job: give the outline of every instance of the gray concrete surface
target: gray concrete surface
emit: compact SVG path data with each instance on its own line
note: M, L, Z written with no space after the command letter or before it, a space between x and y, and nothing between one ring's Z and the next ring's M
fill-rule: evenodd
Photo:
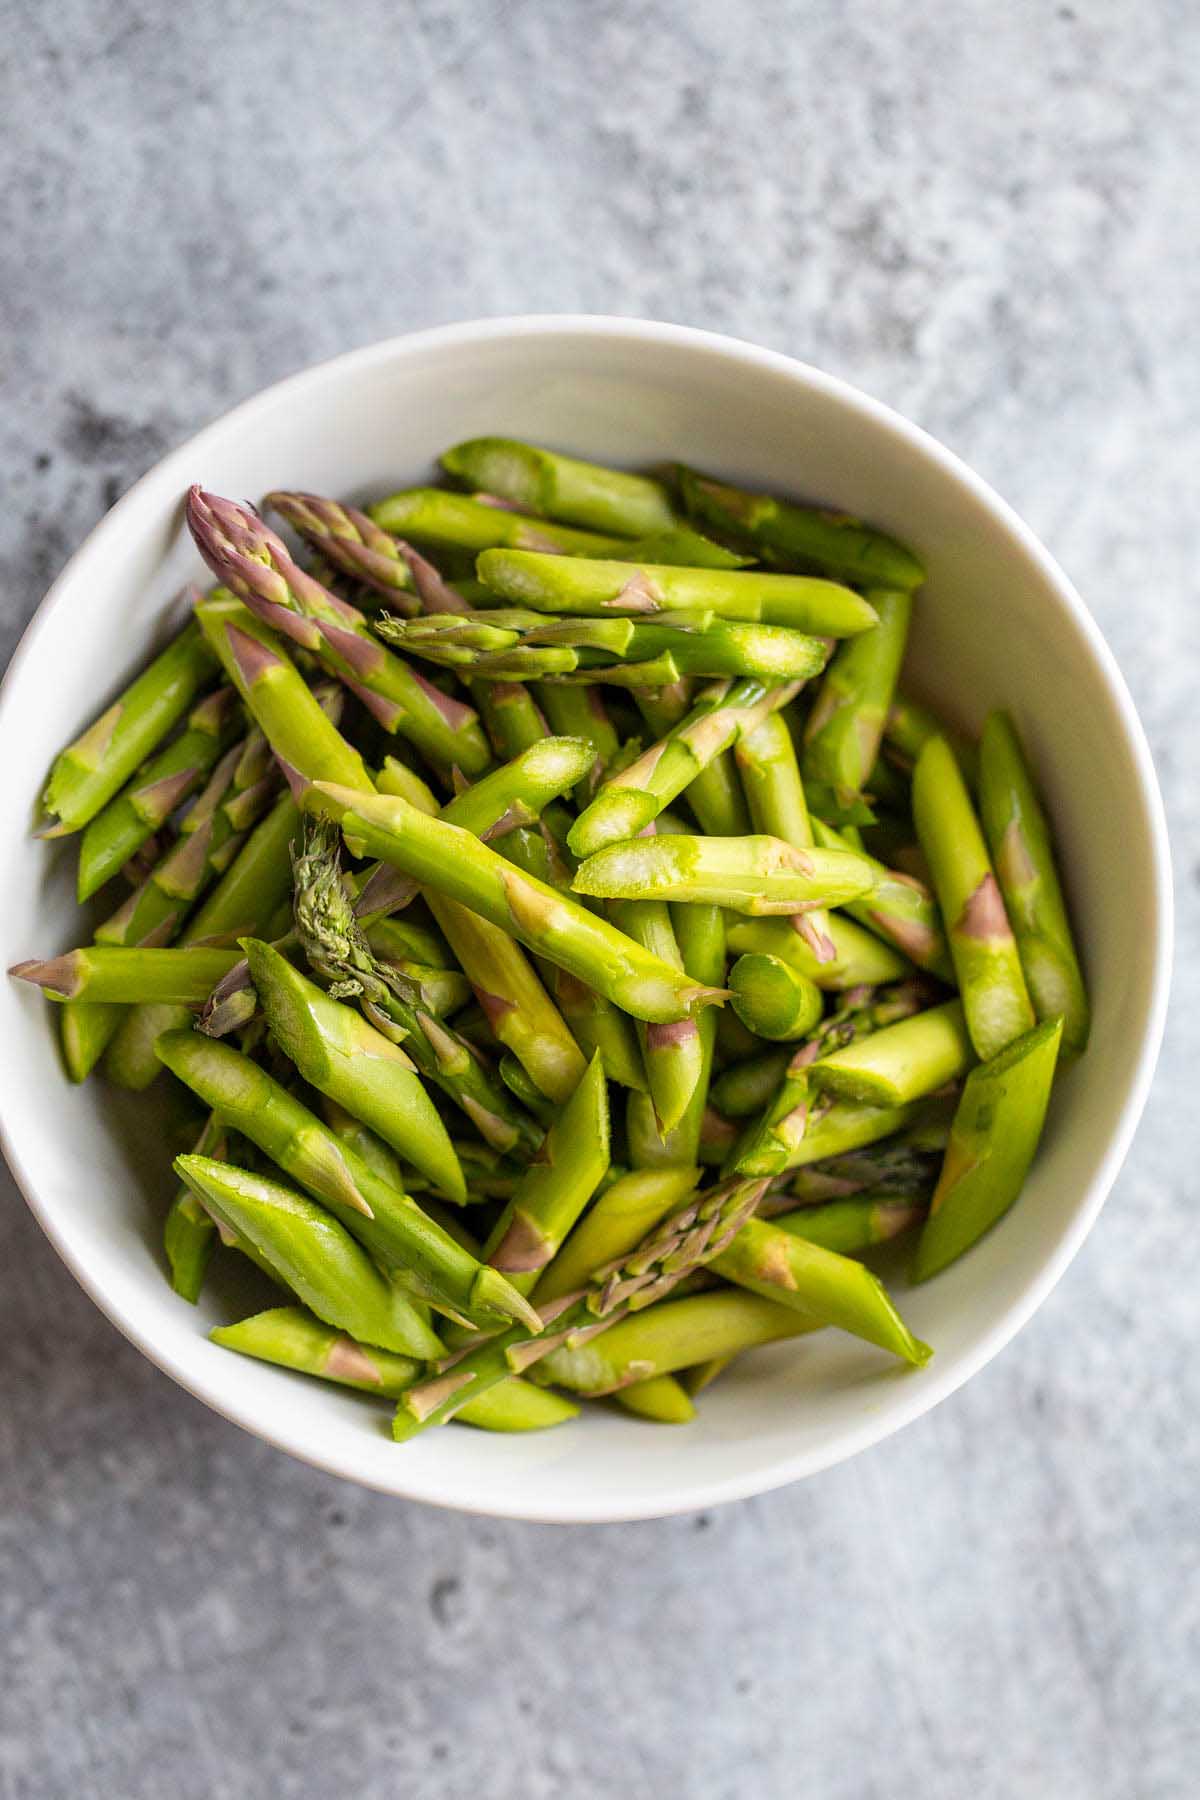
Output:
M1078 579L1122 663L1150 734L1172 811L1182 913L1176 1001L1162 1071L1135 1150L1098 1229L1060 1289L1014 1347L951 1402L894 1441L809 1484L708 1516L595 1531L492 1525L389 1502L295 1465L205 1412L129 1349L78 1291L5 1181L0 1264L0 1696L2 1800L202 1800L659 1794L691 1800L862 1799L909 1792L930 1800L1181 1800L1200 1791L1196 1225L1200 824L1196 726L1200 263L1194 194L1200 159L1200 15L1185 0L939 5L936 0L525 0L169 5L16 0L4 14L0 636L6 654L63 559L123 488L163 451L240 396L307 362L410 326L509 309L607 310L701 323L806 356L876 392L943 437L1015 503Z

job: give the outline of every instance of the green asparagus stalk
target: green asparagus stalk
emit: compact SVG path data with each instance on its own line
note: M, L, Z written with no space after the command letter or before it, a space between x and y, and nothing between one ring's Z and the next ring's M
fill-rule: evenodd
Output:
M815 1162L824 1163L829 1159L878 1143L908 1129L919 1119L924 1104L919 1101L893 1107L878 1107L859 1102L835 1101L824 1110L818 1106L810 1110L803 1135L787 1155L785 1167L790 1171Z
M497 754L507 761L550 734L550 728L528 687L520 682L489 681L478 683L472 691L491 742ZM560 735L590 735L555 726Z
M775 1176L787 1169L804 1147L822 1109L831 1107L828 1097L813 1106L813 1070L824 1066L824 1059L864 1039L913 1015L921 1004L921 994L909 983L889 990L853 989L845 993L841 1005L814 1029L811 1035L792 1055L777 1088L760 1116L747 1127L729 1159L739 1173Z
M519 827L536 823L547 805L574 787L594 764L594 750L584 737L560 736L544 738L469 786L441 810L441 817L490 843Z
M654 1229L628 1257L595 1273L581 1296L565 1296L546 1307L546 1322L554 1326L536 1339L517 1327L453 1357L429 1377L415 1384L401 1396L392 1429L400 1442L430 1426L445 1423L467 1404L514 1373L523 1373L553 1349L592 1336L671 1291L683 1278L719 1254L752 1212L765 1191L765 1182L732 1182L713 1188Z
M853 1256L901 1234L927 1215L927 1204L918 1197L868 1193L800 1208L774 1217L772 1223L780 1229L826 1249L847 1256Z
M441 551L464 551L476 554L497 546L511 546L569 556L614 556L624 549L622 537L571 528L540 518L533 518L487 499L430 488L416 488L394 494L368 507L371 519L386 531Z
M99 814L184 714L212 670L212 656L194 625L189 623L177 637L87 730L57 756L43 796L43 806L56 822L41 834L55 837L80 830Z
M96 931L96 942L129 945L162 946L174 940L186 914L204 890L235 858L244 834L271 797L278 776L264 740L257 731L241 743L233 746L214 768L210 780L183 821L179 839L153 867L146 879Z
M484 1246L484 1257L492 1267L500 1269L520 1292L529 1296L586 1206L608 1166L610 1153L608 1093L601 1060L594 1056L578 1086L550 1128L536 1159L530 1164Z
M82 904L113 878L189 796L201 787L238 732L238 718L234 693L227 687L212 691L191 710L185 730L138 772L133 781L86 826L81 842L76 896Z
M536 698L556 732L586 740L592 746L593 760L587 773L575 789L576 802L582 807L588 804L620 751L620 741L609 716L602 692L593 686L571 688L539 685Z
M405 1051L373 1027L361 1013L332 999L268 944L249 937L242 944L258 999L274 1038L307 1083L357 1116L434 1184L436 1190L459 1204L466 1203L466 1183L448 1134Z
M313 790L314 802L341 816L342 831L352 852L380 856L437 892L455 900L574 975L635 1016L659 1023L681 1018L722 996L684 978L577 903L523 874L462 829L428 817L398 797L368 797L334 784L316 783Z
M815 1092L880 1106L898 1106L927 1095L964 1076L974 1060L961 1002L953 1001L915 1014L828 1053L813 1066L809 1079Z
M496 610L464 615L378 620L378 634L410 654L478 678L547 679L552 683L607 681L630 687L660 687L683 676L750 677L769 684L818 675L828 659L828 641L778 625L729 622L709 612L665 613L648 622L629 618L557 618L519 610Z
M386 730L402 735L439 766L479 774L491 759L475 711L436 688L386 649L372 633L363 614L301 570L277 535L250 511L193 486L188 495L187 520L198 549L220 581L241 598L255 615L316 655L325 667L345 682Z
M778 1091L794 1052L785 1048L766 1052L744 1060L723 1071L713 1083L711 1097L717 1112L728 1119L740 1119L757 1115L765 1109Z
M756 681L723 682L706 689L687 716L634 762L605 781L567 837L576 857L589 857L607 846L636 836L720 754L734 745L743 733L752 732L766 716L787 703L799 690L798 682L767 689Z
M655 1104L639 1092L629 1095L626 1122L630 1159L637 1168L688 1167L700 1161L700 1144L716 1047L717 1029L722 1013L712 1008L703 1011L696 1022L699 1047L699 1066L687 1105L674 1127L664 1127ZM725 979L725 929L723 912L717 907L695 905L675 907L672 912L673 929L685 972L703 985L716 986Z
M119 1005L82 1002L67 1002L58 1011L61 1047L68 1079L78 1084L87 1078L120 1027L125 1013L125 1008Z
M840 579L910 591L921 585L926 573L916 557L904 546L847 514L807 507L722 484L681 466L675 472L685 510L692 519L738 541L775 564L815 565Z
M684 523L678 523L671 528L632 540L623 547L616 559L639 563L671 565L691 568L734 569L750 566L756 559L732 550Z
M370 1343L404 1355L426 1356L429 1333L408 1299L382 1275L366 1251L326 1209L291 1188L208 1157L191 1155L176 1158L174 1169L219 1224L250 1244L285 1286L324 1321Z
M84 999L90 1002L131 1004L149 1001L200 1007L217 982L240 960L236 952L207 948L122 948L110 946L93 946L77 949L47 960L32 960L12 966L8 973L40 986L51 999L65 1001Z
M865 790L876 761L907 640L912 606L911 592L873 586L867 595L879 618L875 629L841 646L833 657L805 726L804 779L831 788L840 807L852 804Z
M369 1393L392 1397L404 1391L421 1369L416 1360L361 1343L325 1325L301 1307L276 1308L210 1332L210 1340L233 1351ZM505 1431L544 1429L576 1417L580 1408L563 1397L514 1377L460 1412L459 1421L486 1429Z
M953 1124L941 1174L931 1202L929 1216L917 1248L912 1278L919 1281L938 1273L970 1247L1011 1207L1019 1194L1040 1140L1062 1034L1061 1018L1039 1024L972 1072L967 1078Z
M465 487L500 497L542 517L594 531L633 538L674 528L675 511L663 486L655 480L572 458L511 439L484 436L454 446L439 459L446 472Z
M691 1422L695 1415L695 1406L686 1389L672 1374L659 1374L635 1383L617 1393L615 1398L624 1411L657 1423L684 1424Z
M506 1051L501 1056L497 1066L500 1077L519 1103L547 1129L555 1118L557 1109L554 1103L539 1091L521 1064L511 1052Z
M638 1033L647 1088L657 1133L661 1136L674 1130L687 1112L703 1073L705 1053L698 1020L695 1016L668 1023L638 1025ZM686 973L670 912L665 902L626 900L610 908L614 924L642 948L682 974Z
M232 1128L247 1138L333 1212L402 1288L456 1320L487 1329L517 1317L536 1332L540 1323L528 1304L497 1271L483 1267L425 1215L415 1201L386 1182L299 1101L245 1056L196 1032L170 1032L158 1040L158 1053L165 1064Z
M262 624L240 600L219 590L196 605L196 616L202 630L292 783L326 779L370 791L371 783L361 756L338 731L287 655L279 636Z
M625 1319L597 1338L554 1349L536 1369L535 1379L559 1383L580 1394L595 1398L618 1393L657 1377L699 1365L724 1364L737 1353L760 1344L807 1334L818 1328L809 1318L750 1292L726 1289L668 1300Z
M912 973L912 966L892 948L836 911L827 917L828 936L834 948L833 959L819 959L806 934L799 928L801 919L749 918L730 920L728 928L728 949L734 955L758 952L777 956L825 990L838 991L865 985L874 986L898 980Z
M816 842L828 848L823 839L814 836L793 739L786 720L779 711L768 714L754 729L741 733L734 748L736 760L755 831L779 838L803 852ZM831 963L836 957L827 915L820 909L800 915L803 931L817 960ZM841 844L832 847L854 848Z
M1063 1050L1075 1056L1085 1050L1089 1028L1088 1002L1053 850L1049 825L1011 718L1003 712L993 712L985 724L980 747L979 794L982 821L1017 944L1028 989L1039 1020L1063 1018Z
M773 1041L790 1041L807 1036L820 1020L823 1009L823 994L817 986L778 957L751 953L737 959L729 975L729 985L732 992L731 1005L742 1022L758 1036Z
M869 891L875 880L867 864L853 852L797 849L779 839L758 834L738 839L672 835L633 839L612 844L585 859L574 876L575 893L613 899L653 898L713 904L753 916L794 915L811 906L835 905Z
M954 979L953 967L937 906L925 885L913 877L890 868L864 850L858 850L875 875L875 886L868 895L846 903L847 912L910 959L915 965L951 984ZM848 849L852 847L846 838L819 820L813 826L816 843L827 849Z
M662 1220L680 1211L698 1187L701 1171L695 1167L679 1166L632 1170L620 1176L594 1200L548 1266L544 1270L531 1297L538 1308L584 1287L596 1270L628 1256Z
M734 1284L797 1311L815 1326L836 1326L891 1352L914 1366L922 1366L932 1354L930 1347L915 1338L900 1316L878 1277L858 1262L764 1221L751 1218L742 1226L731 1243L711 1261L714 1271Z
M908 695L897 694L893 700L885 726L885 739L890 749L911 769L926 743L935 737L943 737L950 744L968 787L973 789L978 783L978 752L975 744L939 717L932 709Z
M300 815L293 799L285 792L242 845L232 864L187 924L179 939L181 947L233 947L240 937L265 932L274 912L287 900L291 885L290 847L300 828ZM163 1070L154 1049L158 1037L167 1030L181 1029L190 1022L189 1010L177 1006L146 1004L123 1009L105 1059L104 1071L110 1082L127 1089L143 1092Z
M930 866L973 1046L982 1061L989 1059L1033 1026L1034 1018L1015 941L979 824L953 752L943 738L929 740L918 759L913 778L913 813L921 845Z
M212 1216L184 1182L179 1188L164 1223L163 1244L174 1291L194 1305L198 1300L217 1237L217 1228ZM193 1154L224 1161L227 1153L225 1128L217 1115L209 1114L193 1147Z
M317 821L308 821L302 856L296 867L295 912L297 931L312 969L342 997L357 995L367 1016L384 1034L398 1034L421 1072L458 1105L490 1146L503 1152L520 1145L531 1151L541 1142L542 1129L519 1108L460 1033L408 1002L406 984L397 984L393 971L373 953L365 935L358 927L340 877L335 831Z
M529 549L487 549L478 557L478 573L484 584L515 605L546 613L604 617L625 614L647 617L662 613L701 612L732 621L778 625L819 637L844 637L872 629L876 621L875 611L862 597L835 583L808 577L761 573L750 570L685 569L667 564L634 564L613 560L594 560L591 552L572 557L552 556Z
M723 752L715 756L694 774L686 790L686 801L704 831L714 836L738 836L750 830L751 822L731 752ZM659 689L653 694L639 691L634 694L635 703L649 727L657 737L664 737L687 718L693 704L692 683L685 678L672 685Z

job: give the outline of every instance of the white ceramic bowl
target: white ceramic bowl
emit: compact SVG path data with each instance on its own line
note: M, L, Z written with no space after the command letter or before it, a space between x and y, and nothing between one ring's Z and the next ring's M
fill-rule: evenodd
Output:
M1091 1050L1058 1088L1043 1148L1021 1202L979 1246L945 1274L901 1299L907 1317L937 1355L917 1373L836 1332L754 1353L713 1386L689 1429L661 1430L600 1407L568 1427L517 1440L451 1428L398 1448L387 1437L388 1413L344 1391L235 1356L205 1341L214 1313L174 1296L160 1268L158 1221L170 1182L155 1129L98 1081L71 1091L60 1072L49 1009L29 987L0 982L5 1070L0 1120L9 1163L50 1239L99 1306L156 1364L227 1417L317 1466L397 1495L498 1515L553 1521L602 1521L668 1514L764 1491L840 1461L924 1413L987 1362L1035 1311L1081 1245L1125 1156L1148 1090L1165 1011L1171 942L1169 860L1162 806L1144 736L1115 663L1077 593L1020 519L962 463L910 423L837 380L783 356L696 330L608 317L490 319L421 333L352 353L287 380L234 409L152 470L102 521L54 584L13 659L1 697L0 906L5 964L79 941L71 890L74 846L31 842L28 825L52 754L125 682L163 632L165 605L200 568L181 523L181 496L194 479L226 495L257 497L272 485L363 497L428 478L439 449L477 433L502 432L635 467L680 455L701 468L859 512L914 544L929 565L911 655L918 684L974 728L997 702L1013 708L1050 801L1096 1008Z

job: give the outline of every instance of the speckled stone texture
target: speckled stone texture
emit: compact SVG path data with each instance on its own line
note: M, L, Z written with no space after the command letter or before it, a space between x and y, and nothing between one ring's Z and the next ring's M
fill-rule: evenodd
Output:
M811 1483L707 1516L589 1531L491 1524L395 1503L307 1470L219 1421L140 1359L75 1287L6 1181L1 1213L0 1790L4 1800L333 1800L666 1796L688 1799L1189 1800L1200 1788L1196 1235L1200 788L1196 780L1200 266L1194 186L1200 159L1200 12L1186 0L937 5L937 0L413 0L247 6L16 0L5 32L1 628L5 654L72 547L158 454L236 400L295 367L411 326L503 311L596 309L701 323L802 355L866 387L940 435L1013 501L1075 576L1119 657L1148 728L1172 812L1182 914L1175 1010L1157 1088L1130 1162L1089 1245L1033 1325L970 1387L898 1438Z

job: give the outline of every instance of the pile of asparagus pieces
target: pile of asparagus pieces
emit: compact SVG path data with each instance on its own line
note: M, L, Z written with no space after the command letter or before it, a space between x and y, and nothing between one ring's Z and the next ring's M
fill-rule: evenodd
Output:
M507 439L461 443L441 459L453 487L409 489L363 510L309 494L273 492L264 503L294 534L287 542L252 509L193 488L186 520L216 582L176 638L55 763L45 794L46 836L80 833L78 895L111 909L86 946L12 970L58 1002L67 1072L144 1090L166 1069L195 1097L198 1131L165 1220L165 1256L176 1291L195 1302L218 1245L254 1261L290 1301L210 1333L233 1350L394 1399L397 1440L453 1418L494 1430L538 1429L575 1416L578 1396L609 1396L650 1420L686 1421L702 1388L750 1346L834 1326L916 1367L928 1359L863 1253L909 1231L915 1281L942 1271L1013 1205L1038 1144L1057 1059L1084 1050L1089 1012L1043 809L1010 718L994 713L976 746L897 689L921 566L905 547L859 520L728 486L680 467L655 478L600 467Z

